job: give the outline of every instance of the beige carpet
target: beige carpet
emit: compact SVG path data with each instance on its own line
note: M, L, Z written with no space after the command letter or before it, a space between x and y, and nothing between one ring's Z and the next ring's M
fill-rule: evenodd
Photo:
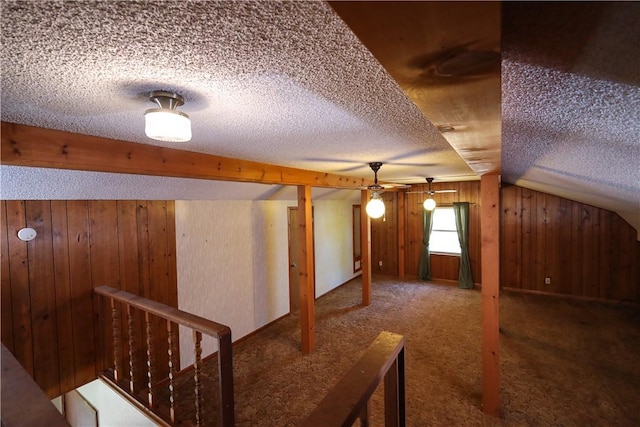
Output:
M287 317L234 346L234 368L236 426L297 426L357 360L380 332L385 330L404 335L406 340L406 398L408 426L496 425L640 426L640 314L637 308L621 307L539 296L505 293L501 294L501 419L486 417L481 410L481 296L479 290L461 290L454 286L406 281L385 277L374 277L372 305L362 308L360 279L354 280L319 299L316 304L316 351L304 357L299 350L300 330L297 316ZM381 386L373 398L371 426L383 426ZM207 366L207 381L215 380L215 366L211 361ZM207 393L215 387L208 383ZM208 393L208 402L216 397Z

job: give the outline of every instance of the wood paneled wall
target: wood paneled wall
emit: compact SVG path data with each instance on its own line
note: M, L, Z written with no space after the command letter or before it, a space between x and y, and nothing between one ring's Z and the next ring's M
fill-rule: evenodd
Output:
M396 192L389 192L381 194L385 205L385 215L377 219L371 219L371 235L372 271L379 273L391 275L398 275L398 200ZM382 261L382 266L379 265Z
M504 185L502 189L501 241L501 287L530 291L599 299L640 302L640 282L638 262L640 248L637 238L637 231L614 212L512 185ZM550 278L551 284L545 284L545 278Z
M468 182L432 183L432 190L455 189L456 193L438 193L433 196L438 205L450 205L455 202L470 202L469 239L469 251L473 278L475 283L479 283L481 278L480 237L480 181L467 181ZM417 277L418 273L422 242L423 213L424 209L422 205L427 196L423 194L412 193L407 195L407 200L405 248L405 270L408 277ZM431 254L432 279L458 281L459 257ZM424 191L428 190L428 184L414 185L410 191Z
M96 286L109 285L177 307L177 287L175 253L174 201L1 201L1 239L2 341L50 398L78 387L94 379L103 366L111 363L110 311L102 311L107 318L101 318L102 302L91 290ZM34 240L25 243L17 238L17 231L24 227L34 228L38 234ZM164 328L157 328L161 333L156 338L159 350L167 342ZM166 351L159 351L158 366L166 366Z

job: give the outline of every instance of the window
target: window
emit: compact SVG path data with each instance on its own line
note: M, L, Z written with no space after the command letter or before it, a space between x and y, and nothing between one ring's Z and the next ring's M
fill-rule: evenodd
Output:
M429 243L429 248L430 252L434 252L452 254L460 254L461 252L458 238L454 212L452 207L438 207L434 210L433 225Z

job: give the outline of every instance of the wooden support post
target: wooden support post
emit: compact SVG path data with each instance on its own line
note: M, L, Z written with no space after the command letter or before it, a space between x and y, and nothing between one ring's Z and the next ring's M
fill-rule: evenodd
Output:
M489 174L481 176L481 256L482 278L482 344L483 366L483 412L491 416L499 418L499 282L500 260L499 242L500 206L500 176L496 174Z
M365 307L371 304L371 278L372 274L371 261L371 222L369 217L366 212L366 206L369 200L369 194L368 190L361 190L361 254L362 276L362 303Z
M397 192L398 200L397 222L398 234L398 275L401 280L405 277L405 245L406 223L406 193L402 191Z
M299 235L301 252L299 261L300 287L300 308L301 330L302 351L306 354L313 352L315 344L314 293L315 284L314 271L313 231L311 187L307 185L302 185L298 187L298 221L300 229Z

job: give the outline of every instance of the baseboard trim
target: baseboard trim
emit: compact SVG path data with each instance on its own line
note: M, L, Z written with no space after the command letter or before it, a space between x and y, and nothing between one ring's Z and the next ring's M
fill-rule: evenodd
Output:
M634 307L640 307L640 303L622 300L591 297L563 294L551 292L531 290L508 287L502 287L501 290L509 292L533 295L548 296L572 300L588 302L597 302L612 305L622 305Z

